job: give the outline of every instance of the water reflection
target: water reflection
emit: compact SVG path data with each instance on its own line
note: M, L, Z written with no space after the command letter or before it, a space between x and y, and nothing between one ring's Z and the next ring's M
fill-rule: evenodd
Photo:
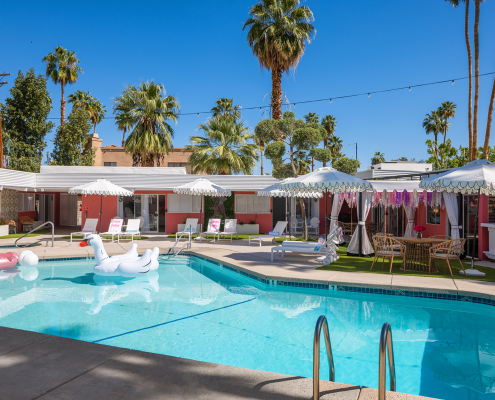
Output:
M142 276L130 279L119 277L94 275L93 279L96 286L93 299L83 299L84 302L91 302L87 313L93 315L99 313L103 307L115 301L128 296L131 293L137 293L145 302L149 303L152 301L151 292L159 292L159 282L158 284L159 275L157 271L152 271Z
M6 269L0 270L0 281L9 281L14 284L14 277L18 276L22 279L26 281L33 281L37 278L39 273L38 268L34 267L24 266L19 266Z

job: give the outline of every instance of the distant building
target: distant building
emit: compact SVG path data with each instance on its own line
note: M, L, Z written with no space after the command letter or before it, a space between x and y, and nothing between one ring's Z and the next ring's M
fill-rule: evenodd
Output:
M370 166L365 170L356 172L356 177L368 180L373 179L377 179L395 176L399 177L412 174L418 172L426 172L434 170L431 163L421 163L414 161L386 161L384 162ZM412 179L419 179L418 175Z
M133 167L133 159L132 154L125 152L124 148L112 144L106 146L102 146L103 139L102 141L96 132L95 134L90 134L90 139L87 146L88 149L96 149L94 164L94 166L123 167ZM164 156L160 161L160 167L181 167L186 168L187 174L192 174L192 168L189 162L189 158L192 152L183 153L183 147L176 147L169 154Z

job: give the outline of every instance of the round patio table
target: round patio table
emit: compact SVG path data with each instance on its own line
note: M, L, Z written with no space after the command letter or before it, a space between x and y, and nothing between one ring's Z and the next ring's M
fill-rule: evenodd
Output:
M405 272L409 271L416 272L422 272L424 273L429 272L429 247L446 241L444 239L428 238L422 238L420 239L412 237L394 237L394 239L398 240L406 245L405 264L405 268L401 267ZM438 271L434 263L431 272L436 274Z

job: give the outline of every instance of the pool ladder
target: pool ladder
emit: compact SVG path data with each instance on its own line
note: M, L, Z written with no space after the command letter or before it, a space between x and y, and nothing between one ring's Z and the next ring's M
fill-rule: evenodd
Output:
M174 257L177 255L186 247L189 249L192 247L192 240L191 242L192 236L192 232L190 232L189 237L189 241L184 244L179 250L176 254L175 252L175 248L177 244L181 239L188 228L191 229L191 225L190 224L186 226L185 226L184 230L174 244L173 247L168 250L167 255L170 254Z
M378 400L385 400L386 396L386 355L388 350L389 369L390 381L390 391L396 391L396 384L395 365L393 351L392 332L389 324L385 323L382 327L380 338L379 353L379 379ZM315 329L313 348L313 400L319 400L320 396L319 384L320 356L320 339L322 327L324 333L330 372L329 376L329 380L335 382L335 371L329 333L327 318L323 315L318 318Z

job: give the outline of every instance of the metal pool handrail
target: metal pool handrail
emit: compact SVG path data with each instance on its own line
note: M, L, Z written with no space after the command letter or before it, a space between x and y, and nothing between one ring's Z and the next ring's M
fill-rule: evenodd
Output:
M187 224L184 229L181 233L181 234L174 244L172 248L166 253L169 254L172 252L172 256L175 256L175 248L177 244L180 240L189 227L190 230L192 227L192 225L191 224ZM189 249L191 245L190 246L191 241L192 233L191 231L189 236L189 240L190 241L185 243L187 244L189 243ZM185 245L183 245L177 254L178 254L181 252Z
M382 328L380 337L379 354L379 383L378 388L379 396L379 400L385 400L386 396L386 359L387 347L388 349L389 370L390 378L390 391L396 392L396 381L394 357L393 350L392 333L390 325L387 323L385 323Z
M54 247L54 224L50 221L48 221L33 229L17 239L15 242L16 249L18 247L17 242L31 233L36 231L48 224L50 224L52 228L52 247Z
M318 318L316 325L314 334L313 357L313 400L319 400L319 381L320 359L320 342L321 330L323 327L324 333L326 346L330 372L329 380L334 382L335 378L335 374L332 351L331 346L329 334L328 325L326 317L323 315Z

